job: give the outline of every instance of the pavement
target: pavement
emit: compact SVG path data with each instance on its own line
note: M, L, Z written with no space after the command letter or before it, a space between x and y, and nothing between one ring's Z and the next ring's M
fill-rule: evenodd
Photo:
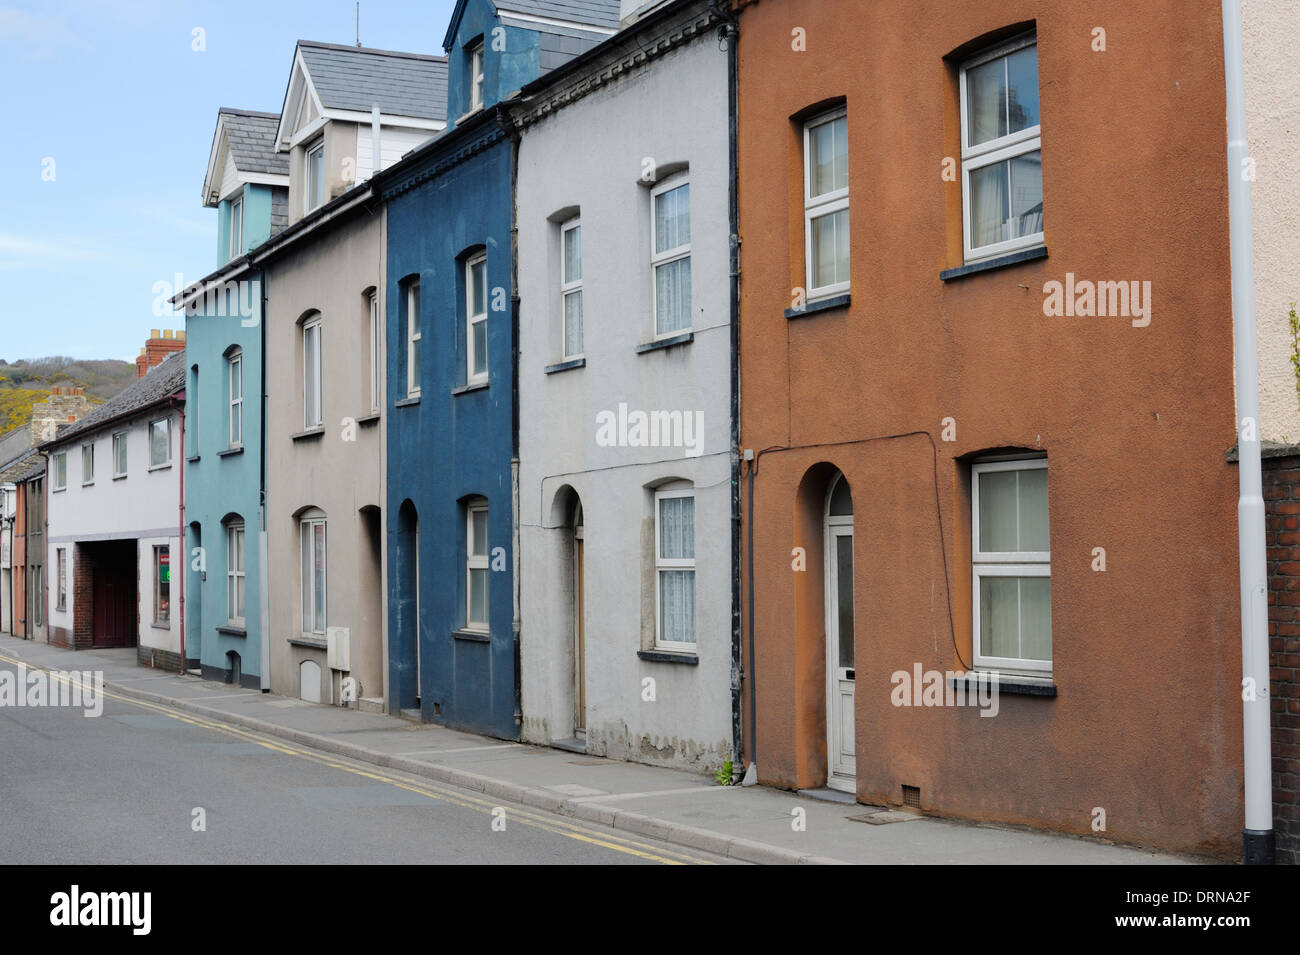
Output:
M763 864L1191 864L1208 861L1019 827L966 822L757 786L721 787L709 776L489 738L392 716L318 704L138 666L135 648L73 651L0 635L0 656L44 669L101 671L106 689L122 698L168 706L213 721L240 727L306 747L539 810L739 861Z

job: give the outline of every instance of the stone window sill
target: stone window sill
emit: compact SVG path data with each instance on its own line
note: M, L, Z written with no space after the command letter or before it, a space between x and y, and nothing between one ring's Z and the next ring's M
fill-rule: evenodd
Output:
M291 637L287 639L290 645L324 651L328 650L328 645L325 641L307 637Z
M396 407L407 407L419 405L421 400L421 395L417 394L396 401L394 405Z
M677 664L698 665L699 659L697 654L677 651L651 650L639 650L637 654L638 658L644 661Z
M999 675L994 684L999 694L1034 696L1054 698L1058 695L1056 685L1026 677ZM974 671L963 674L948 676L947 685L953 689L964 688L968 695L977 691L981 683L987 688L991 682L978 679L978 675L989 671Z
M373 412L362 416L359 416L354 419L357 424L362 426L366 426L377 423L381 418L381 412Z
M241 446L232 447L218 452L217 457L226 457L244 454L244 448L241 444Z
M586 361L585 357L581 357L546 366L543 372L548 375L575 369L586 367Z
M217 633L242 638L247 637L247 629L240 627L227 625L225 626L218 626L215 628Z
M489 381L482 381L469 384L452 389L451 394L456 396L476 391L488 389L489 385Z
M784 315L786 319L795 319L825 312L849 307L851 303L851 297L849 293L845 293L818 300L808 302L800 309L786 309Z
M148 471L150 472L166 470L170 469L172 465L170 461L164 464L149 466Z
M455 630L451 633L452 639L472 642L487 643L491 643L491 634L488 632L465 630Z
M296 433L290 435L290 440L295 442L319 438L324 435L324 430L323 426L319 426Z
M694 337L693 330L684 333L636 345L636 353L640 354L667 349L673 347L693 342Z
M1045 245L1024 250L941 271L939 277L945 282L1018 264L1048 258L1048 251Z

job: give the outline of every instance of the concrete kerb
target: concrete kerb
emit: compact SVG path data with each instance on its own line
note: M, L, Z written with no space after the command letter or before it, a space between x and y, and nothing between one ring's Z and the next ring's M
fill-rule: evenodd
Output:
M541 790L478 774L377 751L251 717L215 709L190 701L105 681L105 686L124 696L166 706L240 726L324 752L419 776L559 815L592 822L677 845L751 863L764 864L852 864L840 860L792 850L657 819L647 815L580 802Z

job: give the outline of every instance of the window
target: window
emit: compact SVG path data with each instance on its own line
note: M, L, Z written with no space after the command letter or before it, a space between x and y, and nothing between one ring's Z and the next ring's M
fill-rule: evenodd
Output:
M149 428L150 460L150 468L161 467L170 464L171 459L170 444L170 419L164 418L150 423Z
M413 278L407 283L406 294L407 337L407 396L417 396L421 393L420 376L421 346L422 332L419 318L420 304L420 290L418 278Z
M1051 675L1051 612L1047 461L1043 458L979 462L972 466L973 586L974 666L1032 675Z
M53 458L52 474L53 482L53 490L60 491L66 488L67 469L66 452L60 451L55 454Z
M668 183L657 188L652 194L652 261L654 284L655 336L660 337L673 335L691 327L691 284L689 184L671 178Z
M245 627L245 528L243 521L230 521L226 527L227 565L227 617L230 627Z
M367 303L369 346L369 392L371 413L380 411L382 398L380 382L382 374L382 360L383 329L379 314L377 292L372 291L366 295Z
M169 546L153 546L154 566L154 623L160 625L168 625L170 617L170 571Z
M237 198L231 202L230 209L229 252L228 258L233 259L242 254L242 198Z
M56 609L62 611L66 610L67 582L67 548L57 548L57 598Z
M310 212L324 203L324 147L323 140L307 150L306 159L306 200L304 212Z
M191 367L191 379L190 390L187 398L188 404L191 410L187 417L190 446L190 456L198 457L200 448L199 437L199 426L200 416L197 410L201 405L199 389L199 368L197 364Z
M243 395L242 350L235 350L227 357L228 369L228 384L229 390L228 427L229 447L233 448L242 447L242 417Z
M847 119L846 109L841 108L810 121L804 128L805 204L805 251L807 299L813 300L848 292L850 287L850 240L849 217Z
M674 650L696 650L695 612L694 502L693 491L660 491L655 496L656 518L656 647Z
M487 258L485 252L469 257L466 263L467 318L467 356L468 366L467 383L473 383L487 380L487 299L488 295L486 266Z
M303 633L324 635L326 628L326 522L323 516L304 518L300 523L301 559L302 629Z
M94 484L94 444L82 445L82 485Z
M470 89L471 93L470 110L477 110L483 106L484 66L484 48L483 43L480 39L469 50L470 74Z
M321 323L318 315L302 325L303 355L304 412L304 428L309 430L323 426L321 386Z
M125 431L113 435L112 442L113 452L114 478L126 477L128 463L127 452L127 446L128 435Z
M1043 207L1038 77L1035 34L1029 34L985 52L963 64L960 71L963 195L963 224L965 259L976 260L1043 243Z
M467 598L466 629L487 631L489 627L488 619L489 561L488 530L488 504L480 499L467 507Z
M561 269L561 291L563 323L563 356L566 360L583 355L583 296L582 277L581 222L575 218L561 227L562 262Z

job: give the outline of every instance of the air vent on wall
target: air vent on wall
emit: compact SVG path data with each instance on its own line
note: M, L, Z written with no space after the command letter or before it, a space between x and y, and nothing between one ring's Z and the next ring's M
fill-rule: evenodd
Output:
M902 787L904 806L917 809L921 808L920 790L919 787L904 785Z

